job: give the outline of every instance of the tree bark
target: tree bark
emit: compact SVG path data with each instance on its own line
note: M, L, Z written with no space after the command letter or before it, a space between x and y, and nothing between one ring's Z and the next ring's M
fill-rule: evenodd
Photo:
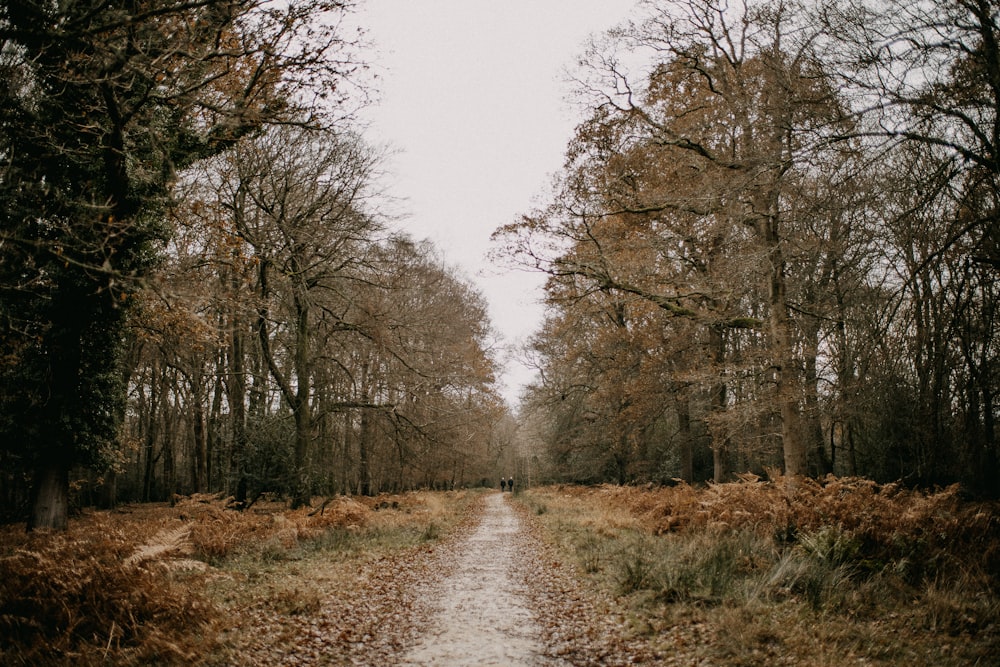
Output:
M229 362L227 386L231 421L232 441L230 446L229 471L226 482L228 492L233 494L236 502L242 504L246 502L245 466L246 450L246 381L243 322L237 305L234 303L230 333ZM236 272L231 277L231 284L235 294L242 286Z
M372 486L370 464L370 416L369 411L363 410L360 417L359 450L359 491L361 495L366 496L372 495Z
M806 449L799 425L798 399L796 390L794 357L791 334L791 326L786 298L785 267L775 222L769 221L767 225L767 241L771 262L771 290L769 322L773 354L773 364L775 391L780 411L782 444L785 474L791 476L804 476L808 473Z
M204 397L200 381L193 386L192 399L194 414L193 432L194 444L193 450L192 481L193 491L197 493L203 493L207 491L208 473L208 449L205 414Z
M675 408L678 420L679 440L679 458L680 476L685 482L694 483L693 445L691 427L689 399L686 392L678 391L675 395Z
M292 510L309 504L311 491L311 477L308 462L312 442L313 424L310 399L311 389L312 367L309 351L310 341L309 317L310 309L305 285L296 290L295 303L297 317L295 351L296 389L292 405L296 424L296 434L294 452L294 473L296 477L292 501Z
M816 474L822 476L833 472L832 451L829 455L826 450L823 435L823 430L820 418L818 359L819 332L816 324L810 324L804 334L806 339L805 350L805 358L804 397L806 414L804 419L807 435L807 448L811 448L815 453L811 466Z
M58 460L51 460L43 463L35 474L31 514L27 526L28 530L43 529L66 530L68 521L69 497L69 467Z
M725 369L726 357L726 342L721 327L709 327L708 331L710 352L713 363L720 374L717 380L710 386L712 411L719 415L725 413L728 407L728 389L721 369ZM729 467L729 437L723 437L720 442L714 439L711 443L713 459L713 479L717 484L729 481L730 472Z

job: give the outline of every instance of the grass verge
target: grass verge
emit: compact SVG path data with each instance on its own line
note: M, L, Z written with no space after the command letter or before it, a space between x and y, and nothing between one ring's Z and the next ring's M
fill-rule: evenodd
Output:
M1000 528L996 505L962 501L954 488L925 495L861 481L829 478L822 483L748 480L699 490L684 486L666 489L550 487L529 490L519 498L533 510L549 539L577 567L585 581L614 598L618 614L627 619L631 632L647 640L666 664L759 665L989 665L1000 655Z

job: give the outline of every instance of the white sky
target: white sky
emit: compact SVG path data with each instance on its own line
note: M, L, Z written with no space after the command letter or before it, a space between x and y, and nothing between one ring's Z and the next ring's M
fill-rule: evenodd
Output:
M516 344L534 332L541 323L541 275L521 272L507 272L487 263L490 233L531 209L536 197L544 194L551 175L559 169L578 116L565 100L569 90L563 71L582 53L587 36L604 31L627 17L636 0L363 0L358 19L377 51L368 55L380 78L376 85L380 103L366 114L372 120L371 142L387 143L400 152L389 161L388 194L402 199L403 227L417 239L429 238L441 250L447 264L459 266L489 300L492 321L507 345ZM505 355L507 365L501 389L512 406L532 373Z

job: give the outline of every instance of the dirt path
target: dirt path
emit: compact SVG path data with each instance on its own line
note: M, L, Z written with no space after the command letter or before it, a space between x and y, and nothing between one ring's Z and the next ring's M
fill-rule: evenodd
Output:
M485 510L480 522L473 532L452 547L449 556L454 562L454 570L427 592L433 613L427 629L416 646L403 657L401 663L407 665L463 666L468 665L534 665L543 663L542 628L532 611L525 574L528 569L524 561L534 556L523 549L523 540L517 539L522 527L520 520L501 493L485 497Z
M629 637L606 600L581 589L575 574L545 542L529 511L508 494L485 493L471 510L464 524L445 540L360 564L348 581L339 575L327 575L315 566L303 572L303 584L317 596L313 605L275 614L274 594L265 588L260 593L259 602L240 612L227 655L210 664L230 667L297 667L331 665L433 667L471 666L549 667L659 664L638 639Z

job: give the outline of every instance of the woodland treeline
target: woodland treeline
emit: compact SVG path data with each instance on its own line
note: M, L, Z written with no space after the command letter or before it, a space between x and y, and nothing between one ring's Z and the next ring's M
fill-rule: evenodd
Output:
M37 2L13 0L0 5L0 302L0 505L5 520L28 520L28 527L64 527L71 503L168 500L176 494L223 493L243 508L268 491L301 506L316 494L363 493L485 481L499 445L495 429L506 409L494 388L495 344L482 296L427 244L408 239L381 211L387 196L378 189L383 154L364 140L353 117L369 92L363 37L348 28L352 2L317 0L289 3L260 0L172 0Z
M537 209L497 232L498 253L547 274L548 319L526 353L540 377L524 396L523 425L549 478L583 482L729 479L735 472L860 475L915 484L964 483L969 489L996 494L999 488L997 425L1000 380L998 299L1000 166L1000 9L994 0L781 1L656 0L641 4L635 20L594 40L575 71L575 91L586 113L549 195Z
M153 289L143 292L127 350L129 397L119 469L112 492L126 498L163 499L177 493L229 490L242 503L262 492L315 494L356 493L367 495L422 486L442 488L491 478L492 427L504 412L494 388L493 338L483 297L435 254L434 248L388 229L371 199L380 155L357 135L275 127L186 173L172 217L174 234L166 250L167 259Z
M427 245L408 238L381 212L380 151L366 143L353 114L367 92L364 39L348 28L349 0L164 0L43 2L10 0L0 5L0 500L3 517L37 527L64 527L71 501L162 500L198 491L227 494L243 506L269 491L300 505L314 495L486 482L501 471L524 480L618 481L727 480L734 472L781 468L790 475L854 474L918 484L961 482L980 492L997 492L997 317L1000 36L997 0L646 1L637 6L634 20L595 39L573 72L584 115L547 202L495 234L498 257L546 273L547 321L525 350L540 379L524 393L517 430L495 388L495 345L482 296Z

